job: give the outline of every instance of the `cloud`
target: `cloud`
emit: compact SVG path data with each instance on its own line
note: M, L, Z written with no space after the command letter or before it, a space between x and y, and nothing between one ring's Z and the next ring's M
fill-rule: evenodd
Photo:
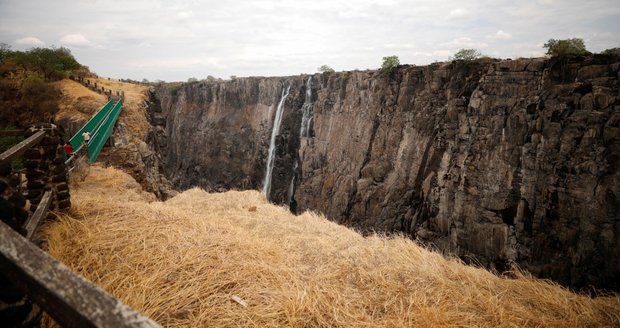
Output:
M189 11L180 11L182 12L178 12L176 15L177 18L182 20L185 19L191 18L193 16L193 12Z
M483 42L477 42L472 39L468 37L461 37L454 39L451 41L443 43L440 44L440 46L449 48L453 49L458 48L487 48L488 46L489 45Z
M494 39L499 40L510 40L514 37L512 35L508 33L503 31L504 30L499 30L493 37Z
M390 43L384 44L384 48L390 50L403 50L414 49L414 44L410 43L402 43L398 42L400 43Z
M436 50L432 52L433 57L434 56L442 57L447 57L453 54L453 52L449 50Z
M24 46L37 47L45 46L45 43L39 39L35 37L31 36L27 37L26 37L15 40L15 44Z
M456 8L450 11L450 12L446 18L449 20L462 19L466 19L471 17L470 12L466 9L460 8Z
M556 0L539 0L539 4L540 3L544 5L554 5L558 3L558 1Z
M63 36L60 40L60 42L62 45L79 47L83 47L92 45L92 43L85 37L81 34L79 33L75 33L77 34L68 34Z
M211 0L154 0L124 0L121 6L102 1L57 0L53 1L21 0L0 0L0 41L35 36L46 43L69 46L78 60L103 76L173 80L186 80L191 76L275 76L313 72L317 66L328 64L338 70L373 68L380 66L382 56L398 55L402 62L420 65L447 58L461 48L476 48L490 55L514 58L545 51L537 45L551 38L583 37L589 49L599 51L620 45L620 0L547 0L515 1L508 0L480 1L447 0L439 2L419 0L358 0L344 1L322 0L241 0L230 2ZM30 47L43 43L21 41ZM16 43L11 42L16 47L29 48ZM40 15L50 12L55 15Z

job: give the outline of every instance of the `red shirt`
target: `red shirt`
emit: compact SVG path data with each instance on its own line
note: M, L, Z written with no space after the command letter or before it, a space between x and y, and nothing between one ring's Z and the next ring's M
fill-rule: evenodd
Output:
M71 144L66 144L63 146L65 151L67 155L68 156L72 156L73 154L73 146L72 148Z

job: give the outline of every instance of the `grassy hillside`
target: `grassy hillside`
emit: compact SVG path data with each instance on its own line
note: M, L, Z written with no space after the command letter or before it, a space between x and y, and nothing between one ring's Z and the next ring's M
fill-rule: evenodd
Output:
M294 216L284 208L268 204L260 193L254 191L210 193L197 189L189 190L165 202L156 201L153 195L143 192L132 178L116 169L93 167L85 181L73 186L73 206L70 213L45 229L49 239L49 252L73 269L165 326L345 326L354 327L387 326L547 326L568 327L620 325L620 297L591 298L573 293L551 283L516 274L516 279L503 278L429 251L404 238L366 237L311 213Z

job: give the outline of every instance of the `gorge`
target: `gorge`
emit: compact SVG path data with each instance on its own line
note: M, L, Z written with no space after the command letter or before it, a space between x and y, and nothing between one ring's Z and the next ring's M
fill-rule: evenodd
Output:
M620 176L617 163L620 152L620 59L598 55L565 62L542 58L438 63L425 66L400 66L387 76L375 71L357 71L283 77L250 77L221 82L196 82L181 84L160 84L151 91L149 115L152 127L147 138L167 178L180 190L198 186L214 192L235 189L262 189L271 202L288 206L293 212L318 211L337 222L367 232L401 233L442 252L501 271L514 262L538 277L549 278L577 289L593 287L619 291L620 258L617 251L620 244Z

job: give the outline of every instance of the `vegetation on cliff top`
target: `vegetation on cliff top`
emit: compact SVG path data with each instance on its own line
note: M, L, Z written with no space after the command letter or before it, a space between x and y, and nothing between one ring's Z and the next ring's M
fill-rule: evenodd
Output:
M328 73L326 74L334 73L335 71L333 68L327 65L323 65L319 67L318 68L317 70L322 73Z
M482 55L477 49L461 49L455 53L455 54L449 59L454 60L473 61L483 56Z
M24 51L13 51L5 44L0 44L0 61L2 65L0 70L0 74L4 74L15 66L24 70L36 73L47 81L55 81L63 78L67 78L72 71L84 68L77 61L71 53L69 49L63 47L57 48L43 48L39 47Z
M165 202L155 201L154 196L144 193L136 182L123 172L110 168L93 167L85 181L72 186L72 208L69 215L48 226L49 252L73 269L164 326L348 326L352 327L445 326L620 326L620 297L600 297L596 299L573 293L550 282L530 278L516 271L513 278L501 277L427 250L404 237L365 236L310 212L295 216L283 208L268 203L263 195L255 191L234 191L212 194L199 189L191 189Z
M586 49L585 43L583 39L577 38L572 38L570 39L564 39L558 40L554 39L550 39L545 43L543 47L547 50L547 55L555 57L564 57L585 56L591 53Z
M383 57L383 60L382 65L380 69L380 73L384 75L389 75L400 63L399 58L396 56L385 56L387 57Z
M68 49L64 48L34 48L27 51L13 51L5 44L0 44L0 104L0 121L2 126L11 125L18 127L24 127L37 122L50 122L59 109L59 103L61 96L60 90L53 84L48 82L60 80L66 77L75 70L88 70L77 62Z

